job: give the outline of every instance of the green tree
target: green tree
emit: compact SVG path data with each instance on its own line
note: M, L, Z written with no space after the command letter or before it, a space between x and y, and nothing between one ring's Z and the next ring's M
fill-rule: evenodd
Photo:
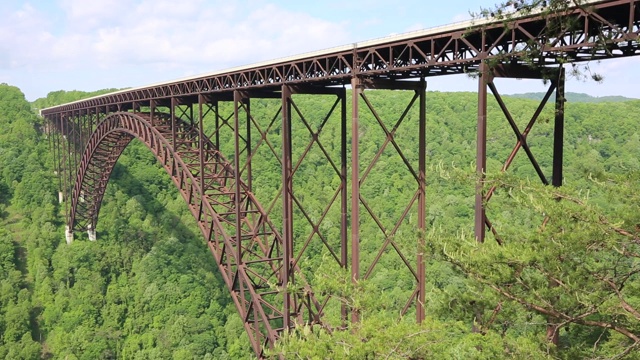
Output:
M538 219L539 228L513 226L502 230L503 245L491 241L481 244L468 236L454 240L435 231L430 238L434 250L485 291L492 292L500 301L520 305L522 311L542 316L546 319L548 340L559 336L557 356L574 358L630 355L640 344L640 298L638 294L640 266L640 216L637 211L640 173L633 172L625 175L607 177L606 182L595 182L589 194L568 186L561 189L533 185L507 177L499 177L489 182L508 194L510 208L527 208L532 218ZM614 206L602 206L589 198L596 192Z

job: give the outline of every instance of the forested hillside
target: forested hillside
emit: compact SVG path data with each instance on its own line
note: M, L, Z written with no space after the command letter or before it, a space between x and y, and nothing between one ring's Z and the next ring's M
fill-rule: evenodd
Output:
M115 358L140 359L249 358L251 353L242 324L211 259L209 251L201 240L190 214L167 176L143 145L132 143L117 165L105 197L100 219L100 242L76 241L69 247L64 240L64 206L57 203L57 179L53 172L53 162L41 121L31 109L98 94L54 92L30 105L19 89L3 84L0 88L0 249L1 258L0 325L0 358L13 359L59 358L64 359L106 359Z
M497 229L501 246L490 234L486 244L478 245L471 237L473 216L476 100L475 93L427 93L428 234L417 234L415 216L403 223L396 239L414 262L416 238L427 237L427 320L423 326L413 325L413 314L399 320L398 310L412 291L411 278L394 257L385 256L370 278L353 288L347 277L328 260L321 246L312 245L303 266L318 293L330 292L361 311L362 321L346 331L329 334L319 329L300 328L277 347L288 358L559 358L638 357L633 350L640 344L639 213L640 132L637 125L640 101L594 104L567 102L564 189L538 186L539 179L522 151L504 177L499 170L515 144L515 136L494 101L489 104L488 186L497 185L497 193L488 206L488 214ZM68 246L64 239L64 207L57 202L57 180L42 121L33 110L98 93L56 92L29 104L19 89L3 84L0 88L0 359L59 359L238 359L252 356L242 324L193 219L166 173L142 144L134 141L120 158L106 192L98 224L98 242L89 242L81 237ZM363 194L386 227L399 217L416 189L410 174L393 151L385 151L362 187ZM336 174L315 148L315 155L302 162L294 182L295 192L316 219L336 188ZM546 174L551 175L553 110L549 107L527 140ZM273 199L280 185L279 165L273 157L259 157L254 169L257 199ZM411 96L401 91L373 91L368 94L391 128ZM368 114L361 117L362 159L372 159L386 138ZM412 165L418 157L414 109L394 135ZM372 261L382 236L372 220L362 220L362 262ZM323 120L320 108L331 108L331 99L302 97L299 104L313 126ZM530 99L508 98L508 104L522 130L538 105ZM331 156L339 154L339 124L329 121L318 138ZM330 210L319 231L334 244L339 233L339 205ZM252 101L254 117L268 119L276 112L278 101ZM294 124L294 162L301 156L309 132L300 123ZM278 152L278 130L270 129L267 135ZM221 151L229 157L232 143L221 144ZM303 225L296 233L301 238L309 231ZM327 321L341 322L331 312Z
M564 97L570 102L596 103L611 102L621 102L632 101L637 100L632 98L621 96L605 96L597 97L591 96L587 94L581 93L567 92ZM518 98L529 99L542 100L545 94L541 92L532 93L514 94L508 96Z

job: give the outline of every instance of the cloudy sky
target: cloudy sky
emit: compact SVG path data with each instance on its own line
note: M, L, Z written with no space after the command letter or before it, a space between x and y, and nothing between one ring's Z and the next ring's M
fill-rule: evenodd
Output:
M493 5L496 0L449 0L438 3L426 0L206 0L0 0L0 82L20 87L30 101L56 90L92 90L146 85L252 63L454 22L467 19L469 12ZM567 91L584 92L595 96L620 95L640 98L636 83L640 80L640 60L635 57L624 60L609 61L591 65L592 69L605 77L604 83L570 81ZM430 90L448 91L475 90L476 83L462 75L428 79ZM544 90L540 81L503 80L501 87L506 94Z

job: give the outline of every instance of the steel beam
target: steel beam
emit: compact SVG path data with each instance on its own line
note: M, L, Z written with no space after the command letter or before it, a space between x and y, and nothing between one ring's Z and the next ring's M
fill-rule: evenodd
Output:
M170 98L171 101L170 106L171 136L171 140L174 147L176 147L177 142L176 123L176 114L177 100L174 96ZM172 177L176 174L172 173L171 175Z
M427 84L424 78L420 78L419 101L419 135L418 140L419 158L418 162L419 172L418 184L419 188L418 203L418 228L419 234L417 248L418 295L416 306L416 319L419 324L425 319L425 309L424 309L426 289L426 279L424 254L426 247L425 241L426 229L426 96Z
M384 140L373 157L364 159L358 154L357 162L352 162L352 174L357 171L358 177L353 177L352 187L357 186L358 196L352 195L353 206L362 206L363 214L357 224L352 219L352 232L359 235L359 225L365 221L373 221L382 236L383 240L379 245L376 255L366 267L361 279L369 279L384 256L397 256L414 279L416 287L400 311L400 315L404 316L414 304L416 311L416 317L420 322L424 316L423 301L425 279L424 272L424 258L421 253L424 243L423 234L419 234L414 248L406 249L396 238L405 222L411 222L409 213L417 212L417 226L422 232L426 227L425 211L426 203L426 139L426 83L423 79L419 81L398 81L370 79L363 79L359 82L361 89L353 90L354 108L361 111L355 101L361 99L373 118L374 122L384 134ZM380 214L360 191L387 150L392 152L392 157L398 157L416 182L416 187L412 198L405 204L396 204L403 207L402 213L391 219L392 224ZM365 88L379 89L408 90L413 92L411 99L395 120L390 123L379 114L373 102L364 92ZM418 133L418 159L411 159L405 155L401 148L397 135L398 129L411 119L410 112L417 104L419 113L417 121ZM352 128L352 138L359 140L359 126ZM367 166L362 173L358 172L364 160ZM359 117L363 114L354 113L354 118ZM415 263L409 258L415 254ZM402 171L402 167L396 170Z
M340 223L341 229L340 233L341 239L341 256L340 254L341 266L344 270L348 269L348 240L349 242L348 231L349 221L348 214L349 208L347 187L348 185L348 173L347 168L348 164L347 151L347 115L346 92L343 86L340 96L341 106L341 114L340 118L341 124L340 128L341 133L340 156L340 175L341 189L340 193L341 201L341 218ZM344 301L341 305L341 315L343 322L343 327L347 324L348 310Z
M493 81L492 81L487 84L499 105L516 136L517 142L511 154L503 166L502 171L506 171L515 157L520 148L523 148L529 160L533 166L538 176L543 183L547 185L548 181L541 167L535 158L526 140L526 137L542 111L555 87L553 83L547 92L527 126L523 132L521 132L498 91ZM488 196L485 197L485 201L489 201Z
M64 186L65 198L70 199L70 188L72 187L73 181L72 177L73 173L70 160L70 154L71 148L68 127L69 122L67 113L61 115L60 119L61 123L61 127L64 141L63 144L63 161L65 164L64 169L65 177ZM67 218L66 218L68 226L69 224L69 201L65 202L65 207Z
M487 122L487 85L491 80L491 75L485 61L479 66L478 88L477 134L476 159L476 172L475 207L475 213L474 217L475 221L474 231L475 237L478 242L484 242L485 236L485 222L484 189L483 191L486 168L486 162Z
M550 68L531 70L517 66L499 66L497 70L492 67L487 85L491 91L516 137L516 144L500 170L503 172L507 171L514 160L520 149L524 149L527 157L543 184L551 184L536 159L527 142L527 138L540 115L554 91L556 92L556 102L554 138L553 173L552 184L559 187L562 182L562 154L564 119L564 68ZM495 76L510 78L533 78L537 76L541 79L550 76L550 85L524 130L520 131L516 122L509 111L493 80ZM502 240L485 213L485 224L492 232L500 245ZM484 203L489 202L498 186L493 185L484 195ZM562 89L558 88L562 84Z
M293 261L293 179L291 151L291 97L292 93L290 87L286 85L282 87L282 127L281 131L282 135L282 196L283 216L282 234L284 251L283 252L283 271L282 280L284 328L290 328L292 324L290 317L294 308L289 287L293 282L291 268Z
M61 142L62 135L61 130L60 118L60 114L57 114L49 120L55 129L51 132L55 137L55 141L53 150L54 154L54 160L56 165L56 169L58 180L59 198L59 202L62 203L66 198L66 191L64 190L65 182L62 165Z
M199 167L200 195L199 193L201 199L199 208L198 221L202 221L204 209L205 185L205 152L204 145L205 147L204 132L204 120L205 114L204 110L205 98L201 93L198 97L198 157Z
M565 93L565 72L564 68L560 68L557 79L554 125L554 137L553 160L552 185L558 187L562 185L563 179L563 156L564 134L564 113Z
M217 149L220 149L220 130L221 126L220 122L221 118L220 117L219 102L214 100L213 102L213 106L215 118L215 127L214 144Z
M251 128L251 101L249 97L247 97L244 104L246 112L246 136L245 140L246 160L246 172L247 170L246 179L247 184L249 192L253 192L253 185L252 162L252 141L251 137L252 133Z
M359 101L364 89L361 79L357 77L353 77L351 82L352 92L352 108L351 131L351 276L352 284L356 286L360 279L360 233L359 229L360 223L360 188L359 157ZM359 322L359 312L352 309L351 316L351 322Z
M242 215L241 192L240 157L240 142L239 125L240 121L239 116L239 107L242 100L241 94L235 90L234 95L234 152L233 156L234 160L234 201L235 223L236 252L236 265L241 266L243 262L242 243Z
M188 101L199 93L227 93L240 89L278 90L284 84L290 85L312 83L324 85L347 85L353 75L382 78L415 78L465 73L479 69L482 62L488 59L495 62L526 64L522 56L523 49L541 49L534 62L543 65L559 65L568 61L576 62L633 56L640 55L638 40L640 19L637 14L637 0L589 1L589 6L579 5L559 14L534 14L509 20L508 25L502 20L481 20L433 31L416 32L405 36L397 36L381 41L369 41L307 56L303 55L281 60L239 68L224 72L119 92L43 110L43 114L92 107L96 105L119 106L118 110L127 110L122 106L133 101L145 101L173 96L182 96ZM554 16L563 16L576 26L558 28L554 34L550 29L543 30ZM599 29L610 36L605 47L597 36L591 36L592 29ZM541 32L544 36L535 36Z

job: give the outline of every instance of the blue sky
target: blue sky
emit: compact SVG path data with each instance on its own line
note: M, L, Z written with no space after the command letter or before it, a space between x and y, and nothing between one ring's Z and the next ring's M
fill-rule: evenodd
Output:
M0 75L0 81L20 87L30 101L56 90L92 90L146 85L276 58L464 20L469 17L469 12L493 5L496 0L451 0L440 2L421 0L390 1L386 0L348 1L260 0L0 0ZM640 97L636 84L640 79L639 58L591 63L592 70L603 75L606 80L601 84L571 80L566 91L583 92L596 96L613 95ZM429 79L428 89L442 91L474 91L478 85L466 76L448 76ZM528 80L501 80L500 88L503 93L519 93L545 90L540 81Z

